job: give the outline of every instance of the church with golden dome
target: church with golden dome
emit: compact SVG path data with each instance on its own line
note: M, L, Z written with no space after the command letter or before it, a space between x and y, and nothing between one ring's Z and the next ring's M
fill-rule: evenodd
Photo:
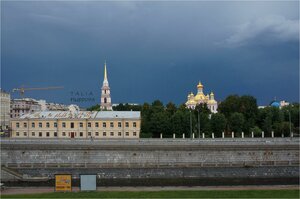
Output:
M218 104L216 100L214 98L214 93L212 92L209 94L205 95L203 91L204 86L203 86L200 81L199 84L197 86L197 93L195 97L192 92L188 95L186 104L187 108L195 109L196 105L199 104L207 104L208 109L213 113L217 113Z

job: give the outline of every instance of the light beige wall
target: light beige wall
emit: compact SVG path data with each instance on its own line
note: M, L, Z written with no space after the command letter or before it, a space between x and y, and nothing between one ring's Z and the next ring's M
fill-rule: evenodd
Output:
M73 132L75 138L90 138L91 136L95 138L139 138L140 134L140 119L102 120L80 120L60 119L56 120L44 119L15 119L11 121L12 129L12 137L27 138L25 137L35 138L52 138L56 137L63 138L70 138ZM71 123L74 123L74 128L71 128ZM121 123L121 127L117 126L120 121ZM41 123L43 127L39 127L39 123ZM106 123L106 127L103 127L103 123ZM54 126L54 123L57 123L57 127ZM39 135L40 131L42 133L41 137ZM19 123L19 127L17 127L17 123ZM32 127L32 123L36 124ZM47 127L47 123L49 123L49 127ZM57 136L53 135L57 132ZM127 121L129 126L126 126ZM81 128L80 123L83 123ZM99 123L97 128L96 123ZM26 122L27 126L23 124ZM91 126L88 126L90 122ZM113 125L111 128L111 122ZM134 128L134 122L136 126ZM19 134L17 137L17 132ZM62 125L65 124L65 127ZM49 136L46 134L49 133ZM106 136L103 135L106 133Z

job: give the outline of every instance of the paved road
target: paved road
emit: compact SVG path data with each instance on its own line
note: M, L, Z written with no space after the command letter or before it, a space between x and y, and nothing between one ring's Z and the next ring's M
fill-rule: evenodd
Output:
M202 186L186 187L182 186L172 187L99 187L98 186L97 191L156 191L177 190L290 190L299 189L299 185L274 185L270 186ZM43 193L45 193L54 192L54 188L52 187L11 187L6 189L0 192L4 195L19 194ZM73 192L77 192L81 190L77 187L72 187Z

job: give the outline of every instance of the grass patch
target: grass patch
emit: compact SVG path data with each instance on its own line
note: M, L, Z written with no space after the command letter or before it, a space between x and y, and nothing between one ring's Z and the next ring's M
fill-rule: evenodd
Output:
M177 191L117 191L79 192L57 193L30 194L6 195L2 195L1 198L299 198L299 190L224 190L214 190L204 191L206 190L196 191L179 190Z

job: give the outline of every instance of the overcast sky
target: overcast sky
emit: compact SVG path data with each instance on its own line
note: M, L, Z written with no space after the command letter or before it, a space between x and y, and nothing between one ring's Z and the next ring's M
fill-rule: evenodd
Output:
M142 103L159 99L166 103L171 101L177 104L184 103L189 92L195 92L198 81L203 83L205 92L213 91L217 100L222 100L231 94L248 94L256 97L260 105L266 105L275 98L295 102L299 101L299 1L279 2L234 1L230 2L134 2L64 1L43 2L1 1L1 88L8 90L24 85L28 87L63 86L64 90L34 91L28 92L25 96L50 101L71 104L72 92L91 93L96 102L78 103L83 108L100 102L100 90L103 79L103 63L107 61L109 83L110 83L113 103L125 102ZM15 93L12 97L19 97Z

